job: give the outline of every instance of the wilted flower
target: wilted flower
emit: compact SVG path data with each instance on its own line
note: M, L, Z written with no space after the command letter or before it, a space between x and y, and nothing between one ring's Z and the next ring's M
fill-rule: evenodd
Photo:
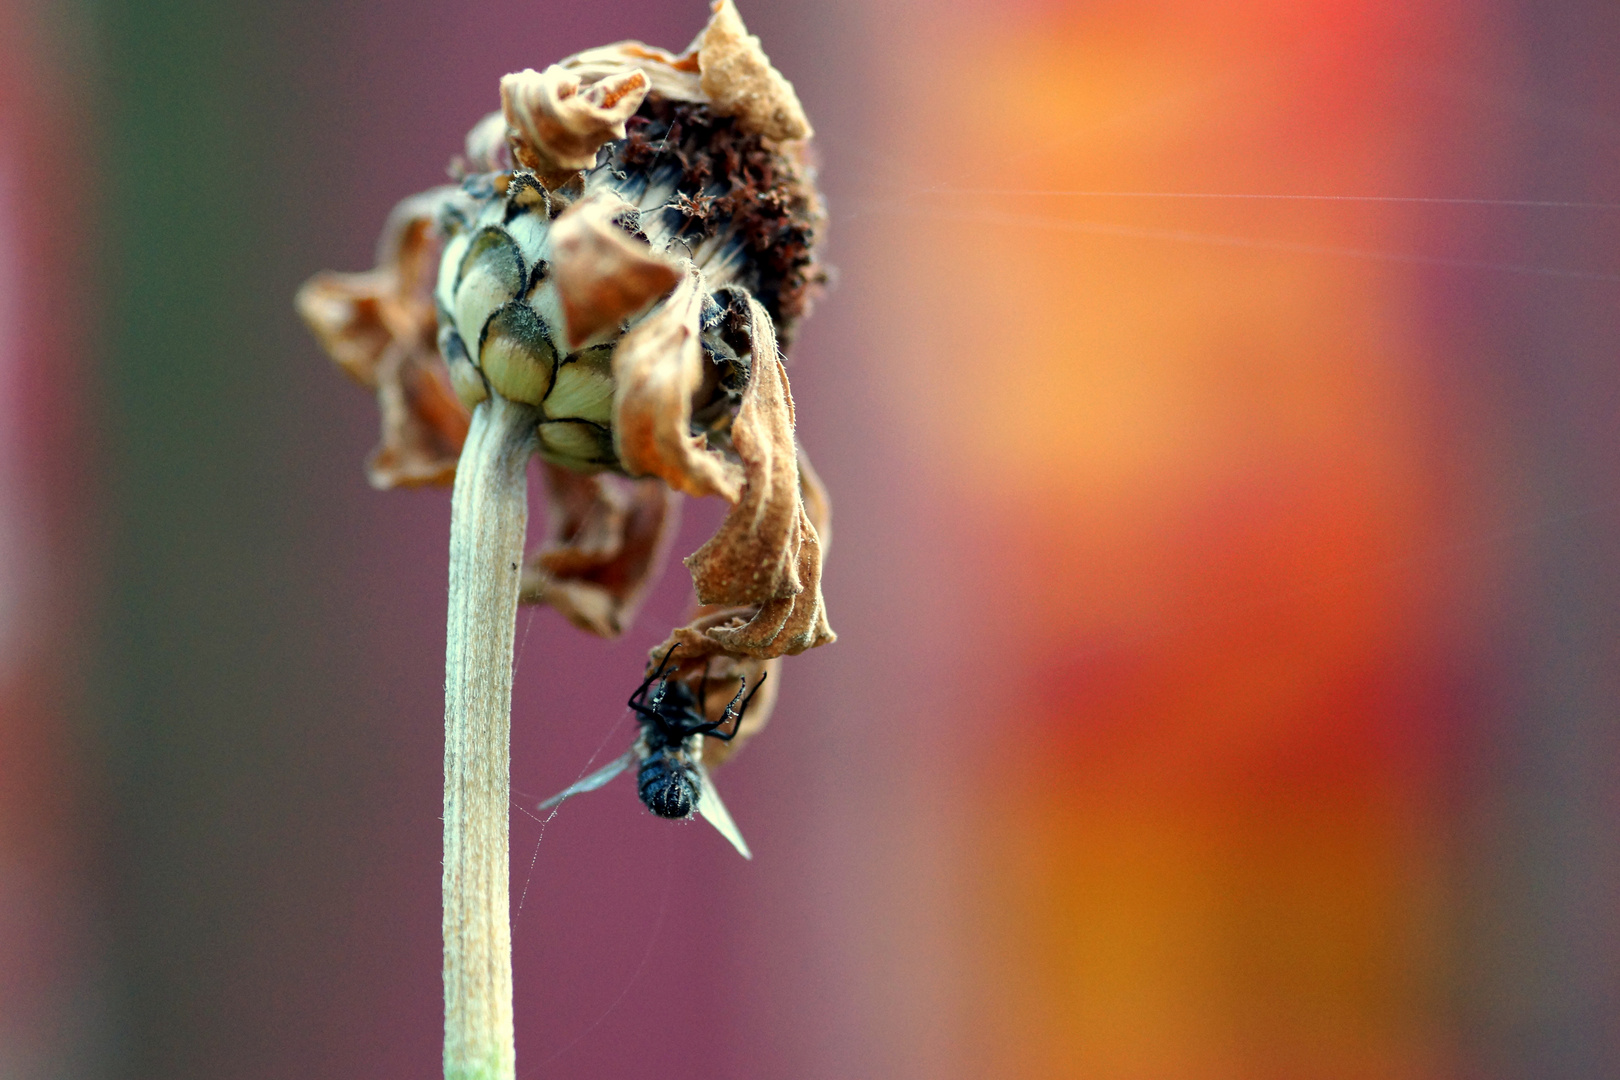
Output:
M689 795L711 765L765 724L778 681L733 726L731 745L718 740L728 698L748 683L755 691L782 656L832 641L821 592L828 501L794 438L794 408L781 352L824 275L815 257L823 216L805 156L810 129L791 87L772 67L729 0L717 0L708 26L681 56L627 41L501 79L500 109L475 125L451 174L461 182L404 200L391 216L373 272L314 276L298 294L298 309L337 362L379 395L384 437L367 468L377 487L453 480L447 632L443 896L446 1077L514 1076L509 896L510 708L515 609L520 600L551 603L578 626L609 637L623 631L660 567L676 522L678 495L718 495L732 505L717 533L688 559L700 609L692 624L672 632L680 657L653 725L664 793ZM527 461L541 456L550 505L545 542L524 559ZM710 784L710 802L655 797L659 813L700 811L730 823Z
M824 219L803 150L811 129L790 86L770 64L728 0L721 0L705 32L680 56L631 42L586 51L542 71L526 70L501 80L502 109L476 124L455 167L463 183L408 198L394 212L376 271L318 275L300 292L299 309L335 358L380 395L385 435L369 469L377 486L450 480L470 409L492 393L534 407L551 508L548 541L526 564L523 600L551 603L582 628L608 636L622 632L662 559L676 518L670 492L722 496L735 506L715 537L688 560L701 603L753 610L739 625L713 627L714 640L738 656L779 656L833 640L820 595L821 544L801 502L793 407L779 353L825 275L814 253ZM668 486L619 481L612 474L658 478Z

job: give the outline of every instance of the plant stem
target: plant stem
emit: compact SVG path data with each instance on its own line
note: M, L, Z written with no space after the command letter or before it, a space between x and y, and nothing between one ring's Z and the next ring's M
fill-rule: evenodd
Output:
M514 636L527 516L526 465L535 448L536 415L534 409L494 395L476 407L457 471L452 502L446 672L443 907L445 1022L444 1069L446 1080L512 1080L515 1072L509 891L510 716Z

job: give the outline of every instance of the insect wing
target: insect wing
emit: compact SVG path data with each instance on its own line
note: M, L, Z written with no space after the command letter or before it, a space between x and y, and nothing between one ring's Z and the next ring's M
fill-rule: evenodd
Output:
M626 769L632 763L633 751L626 753L606 766L583 778L563 791L539 804L538 809L545 810L557 805L573 795L598 789L603 786Z
M707 770L700 763L697 767L701 778L701 788L696 813L710 822L738 851L746 859L752 859L751 853L739 830L722 801Z

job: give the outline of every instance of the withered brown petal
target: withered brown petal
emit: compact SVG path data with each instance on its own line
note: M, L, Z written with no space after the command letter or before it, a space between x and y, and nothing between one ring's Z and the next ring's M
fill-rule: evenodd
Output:
M484 116L469 132L465 141L465 156L452 167L459 167L462 173L508 172L512 167L511 155L507 140L508 123L503 112L498 110Z
M634 239L614 223L615 216L627 210L627 204L608 196L590 196L572 205L558 217L551 227L551 281L558 293L564 313L569 349L576 349L597 334L610 329L668 291L682 279L682 270L674 261L654 253L645 242Z
M754 605L797 594L802 588L798 570L800 500L793 406L770 318L756 302L750 300L752 360L749 382L730 433L733 446L743 465L745 477L741 495L714 536L687 560L699 601L706 604Z
M470 197L458 186L447 185L406 197L392 208L378 241L375 272L392 271L382 294L379 314L386 328L397 340L432 339L436 331L436 315L433 296L444 240L438 221L446 207L458 203L465 212Z
M669 298L623 337L612 354L615 385L613 436L619 460L629 474L659 476L673 488L695 496L717 494L735 503L742 487L743 470L706 445L706 439L690 435L692 396L702 382L702 357L699 320L703 294L700 277L694 269L683 279Z
M711 631L716 640L735 652L766 656L800 652L835 639L827 621L820 583L824 553L818 532L805 508L804 490L793 432L794 414L786 373L777 350L772 322L762 306L750 299L752 362L749 385L732 428L732 443L745 468L743 493L714 536L687 560L700 603L758 607L747 624ZM825 491L811 472L812 500L823 519L830 513Z
M436 346L437 321L431 296L443 240L436 220L446 205L467 197L458 188L446 186L403 199L391 213L378 244L378 267L364 273L318 273L306 282L295 298L298 310L332 358L355 379L376 392L381 414L382 440L367 464L368 478L377 487L450 482L468 428L469 414L451 388L448 369Z
M459 457L469 426L469 414L450 386L443 360L433 348L414 348L395 343L385 353L377 366L377 398L382 421L382 440L367 462L368 479L376 489L452 482Z
M359 273L320 272L308 279L296 293L295 302L298 312L324 349L344 371L362 385L376 388L378 363L394 338L380 316L383 298L394 291L396 276L390 268Z
M798 570L805 587L798 594L769 601L763 604L746 624L735 627L720 627L710 632L716 641L729 650L745 654L770 657L797 653L837 640L828 623L821 587L821 576L824 554L813 527L801 510L799 517L801 538L798 550Z
M780 690L781 659L741 655L728 651L710 635L716 629L744 624L753 614L753 609L702 607L689 625L675 629L668 638L650 651L646 674L651 674L673 645L681 646L673 655L671 679L685 683L697 698L699 690L703 690L702 710L707 720L720 721L727 704L731 702L746 679L747 693L757 691L749 703L737 736L730 741L705 738L702 755L705 766L712 768L724 763L768 723Z
M782 141L804 140L814 133L791 84L771 64L756 36L748 34L732 0L715 0L710 21L698 39L697 57L701 73L701 87L720 114L736 116L740 125L767 138Z
M391 329L401 338L415 332L431 337L436 329L436 315L433 297L444 239L437 222L440 211L447 203L463 201L467 196L457 188L440 188L405 199L392 210L379 243L378 267L394 267L396 275L394 297L398 305L385 312L385 318L400 318L400 322L390 322Z
M588 83L618 72L628 65L640 68L650 79L650 93L671 101L703 101L707 99L701 87L700 75L695 46L685 54L678 56L638 41L624 41L609 45L588 49L563 60L559 65Z
M541 73L530 69L504 76L500 85L503 112L512 133L512 151L517 160L547 178L594 166L598 150L604 143L626 137L625 123L637 111L651 86L648 76L638 68L628 66L606 74L590 84L583 84L580 76L554 64Z
M549 464L544 467L548 496L547 537L541 548L525 562L521 598L524 603L549 603L577 626L604 637L616 637L630 625L651 582L660 575L678 522L678 496L657 480L628 481L600 474L587 475Z

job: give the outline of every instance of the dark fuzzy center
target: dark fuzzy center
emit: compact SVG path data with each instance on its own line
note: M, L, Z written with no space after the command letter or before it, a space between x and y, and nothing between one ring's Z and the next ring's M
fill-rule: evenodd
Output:
M749 259L740 281L767 309L783 338L790 337L793 324L806 312L810 292L827 278L815 255L819 222L812 189L800 166L769 146L759 136L741 131L733 118L718 116L706 105L649 97L627 125L628 138L614 147L615 168L650 173L672 167L678 171L676 204L686 220L678 232L695 246L714 232L733 228Z

